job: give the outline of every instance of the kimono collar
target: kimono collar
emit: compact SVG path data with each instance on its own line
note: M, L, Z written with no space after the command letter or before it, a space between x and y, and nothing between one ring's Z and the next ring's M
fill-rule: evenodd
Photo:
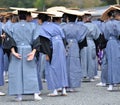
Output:
M46 24L49 24L51 22L46 21L42 23Z
M57 22L53 22L54 24L59 25L61 24Z
M76 22L69 22L67 23L73 24Z
M26 22L26 20L20 20L20 22Z
M87 21L84 23L91 23L91 21Z
M114 20L119 21L120 21L120 20L116 19Z
M51 22L46 21L41 24L50 24Z

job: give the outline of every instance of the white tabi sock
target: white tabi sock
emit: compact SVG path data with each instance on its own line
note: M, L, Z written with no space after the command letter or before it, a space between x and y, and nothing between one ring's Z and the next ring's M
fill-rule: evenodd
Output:
M18 101L22 101L22 95L20 94L19 93L16 97L17 102Z
M108 85L110 86L106 89L109 91L112 91L113 89L113 85Z
M58 95L58 93L56 89L53 91L53 94Z
M66 89L64 87L62 90L62 94L67 94Z
M42 98L38 95L41 93L34 93L34 99L37 100L41 100Z

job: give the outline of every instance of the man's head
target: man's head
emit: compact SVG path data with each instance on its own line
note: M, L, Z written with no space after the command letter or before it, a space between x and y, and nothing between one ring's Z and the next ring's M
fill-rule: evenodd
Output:
M27 12L26 15L26 20L27 22L31 22L32 20L31 12Z
M114 17L116 20L120 20L120 10L115 10L114 13Z
M86 22L91 22L92 16L91 14L86 14L86 12L83 16L83 21Z
M26 20L26 17L27 11L18 10L18 15L20 20Z

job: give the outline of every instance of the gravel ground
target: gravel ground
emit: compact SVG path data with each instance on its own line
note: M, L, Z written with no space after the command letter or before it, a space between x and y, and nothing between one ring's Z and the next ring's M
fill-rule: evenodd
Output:
M41 97L44 98L40 101L34 101L33 99L33 95L25 95L23 98L25 99L21 102L15 102L14 100L14 96L10 96L8 95L4 96L0 96L0 105L120 105L120 89L117 88L119 87L114 87L114 91L110 92L106 91L107 87L96 87L96 83L97 83L101 80L98 79L94 82L83 82L80 89L79 87L77 90L77 92L72 93L68 93L68 96L63 96L51 97L47 97L47 94L50 92L47 90L47 86L46 83L43 83L44 91L43 89ZM2 91L6 93L7 93L8 83L7 84L6 82L4 87L0 87L0 91Z

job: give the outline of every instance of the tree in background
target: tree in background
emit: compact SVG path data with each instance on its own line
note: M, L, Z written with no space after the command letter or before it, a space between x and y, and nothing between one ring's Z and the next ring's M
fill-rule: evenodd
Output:
M37 0L35 1L34 2L34 7L35 7L41 10L45 10L45 0Z
M54 6L64 6L70 8L87 8L99 6L103 4L103 5L116 4L117 0L0 0L0 7L12 7L10 6L15 7L20 7L31 8L35 7L39 9L40 10L45 10L45 8L48 8Z
M32 8L34 6L33 3L35 0L0 0L0 7L26 7L30 8L31 7Z
M64 6L70 8L70 7L75 8L86 8L93 7L101 5L102 2L99 0L45 0L46 6L46 8L54 6Z
M70 2L70 0L45 0L46 5L46 9L47 8L54 6L69 6Z
M103 2L109 5L117 4L117 0L100 0Z
M22 7L33 8L34 7L33 2L34 4L34 0L15 0L19 3L17 3L18 7ZM12 1L13 0L11 0L11 1Z
M116 4L116 0L106 0L108 4Z
M88 8L100 6L102 2L99 0L80 0L83 2L80 4L80 8Z

